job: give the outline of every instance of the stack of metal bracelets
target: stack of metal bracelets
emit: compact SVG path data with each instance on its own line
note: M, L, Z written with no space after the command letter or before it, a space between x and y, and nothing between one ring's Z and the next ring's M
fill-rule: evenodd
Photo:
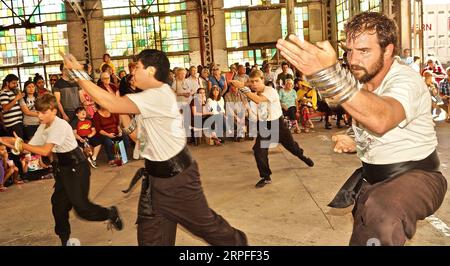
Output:
M336 106L341 104L352 98L357 92L359 92L362 86L351 73L350 71L346 69L341 67L342 66L338 63L306 77L311 86L316 89L327 102L330 106Z
M72 81L83 80L87 80L89 81L93 79L91 77L86 72L82 70L70 69L65 69L65 70L67 74L71 80Z
M122 128L122 133L126 135L128 135L132 133L136 129L137 125L136 119L133 117L131 120L130 125L126 128Z

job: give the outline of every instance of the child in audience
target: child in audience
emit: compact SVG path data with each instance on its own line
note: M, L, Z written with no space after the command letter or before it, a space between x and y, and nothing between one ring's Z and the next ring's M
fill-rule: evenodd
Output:
M51 166L44 163L41 155L27 153L22 156L21 162L24 175L24 179L32 181L32 180L49 179L53 179L52 169Z
M95 136L97 132L92 121L86 118L87 113L83 106L76 109L76 118L72 120L71 124L74 134L79 146L85 151L85 154L89 162L93 168L97 168L96 160L101 147L101 141ZM93 150L89 148L90 146L94 147Z
M8 153L6 149L6 145L0 144L0 155L4 172L1 184L0 185L0 192L2 192L6 190L5 183L11 178L13 178L13 182L16 184L21 184L25 183L19 178L19 171L17 167L15 166L13 161L9 159Z

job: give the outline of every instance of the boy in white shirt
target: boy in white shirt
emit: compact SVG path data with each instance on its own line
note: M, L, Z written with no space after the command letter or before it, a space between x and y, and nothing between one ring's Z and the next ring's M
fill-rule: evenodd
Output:
M41 123L33 137L28 144L18 137L1 137L0 142L13 149L13 152L17 153L25 150L31 153L46 156L50 155L51 152L56 155L57 162L56 164L55 189L51 199L53 216L55 220L55 233L60 237L62 245L66 245L71 233L69 219L69 213L73 206L79 216L89 221L102 221L109 220L115 229L122 230L123 225L115 205L108 209L93 203L88 199L89 189L90 168L86 158L80 148L79 148L71 127L66 121L56 116L58 103L54 95L48 94L44 94L37 101L35 106Z
M232 81L232 84L248 97L252 101L258 105L257 109L258 123L258 134L253 148L254 154L261 179L255 186L259 188L271 183L271 172L268 159L268 149L275 144L275 146L279 143L294 155L304 162L310 167L314 166L314 162L308 157L304 156L304 152L294 140L291 133L285 125L283 121L283 116L279 96L275 89L264 84L264 75L262 71L258 70L253 70L250 75L251 89L245 86L244 82Z
M130 117L126 115L121 116L124 127L123 132L127 134L134 139L139 139L141 146L141 155L145 160L145 167L138 170L127 192L140 178L144 176L138 208L137 231L139 245L174 245L176 236L177 224L181 225L197 236L202 238L211 245L247 245L246 235L241 231L231 226L228 222L209 207L201 185L200 176L197 163L190 153L186 145L186 136L182 123L182 116L179 111L174 93L166 82L168 77L170 63L165 53L154 49L146 49L137 56L137 67L134 73L137 87L141 88L144 92L117 97L104 91L89 80L88 75L84 72L80 71L81 67L77 60L71 55L64 56L65 65L71 72L72 76L82 88L90 94L95 101L113 113L128 114L136 114L135 119L130 121Z

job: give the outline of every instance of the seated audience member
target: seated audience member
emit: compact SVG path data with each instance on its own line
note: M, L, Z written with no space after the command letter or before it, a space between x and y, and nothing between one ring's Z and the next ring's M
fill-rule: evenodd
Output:
M86 111L83 107L79 107L76 111L76 117L71 124L74 134L79 146L85 151L88 160L92 167L97 168L96 160L100 150L102 141L96 135L96 129L93 123L90 119L87 119L87 115ZM90 147L94 147L91 152Z
M115 142L123 140L126 148L128 140L126 136L122 137L120 126L120 119L118 114L112 114L106 109L102 107L97 104L97 111L94 115L93 122L94 120L94 126L96 130L96 136L100 139L108 158L108 163L111 167L116 165L115 160L114 146Z
M294 84L292 79L286 79L285 84L283 88L279 90L279 94L281 106L282 107L283 115L289 119L289 124L288 129L294 128L295 133L300 133L300 129L298 124L297 121L297 108L296 103L297 95L294 89L293 90Z
M225 127L225 110L223 97L221 96L220 91L218 86L214 85L211 90L209 97L206 103L206 110L212 113L211 118L213 122L212 122L210 127L211 131L210 137L212 142L216 145L221 146L225 141L225 137L224 133Z
M195 146L198 146L203 135L203 125L206 118L213 113L206 110L206 93L205 95L206 90L203 88L199 88L193 98L190 104L191 110L191 125L193 130L193 134L192 134L194 141L193 141Z
M246 111L246 107L247 101L244 95L239 92L234 86L230 86L229 92L225 96L225 104L228 126L229 130L235 130L233 136L235 142L240 142L244 141L245 135L247 131L246 126L247 122L246 121L247 112Z
M51 166L44 163L41 155L39 155L27 153L23 156L21 160L22 164L22 168L24 175L24 179L27 180L31 181L43 179L52 179L53 175Z
M0 185L0 187L4 187L0 190L5 190L5 186L10 178L12 178L14 183L17 184L21 184L25 183L19 178L19 170L15 165L13 161L9 159L8 153L5 146L2 144L0 144L0 157L2 158L4 173L3 181Z
M115 96L120 96L120 93L118 87L113 83L111 83L111 77L109 73L107 72L103 72L100 77L101 81L102 81L100 87L112 94L117 95Z
M314 125L311 120L310 115L310 111L312 108L312 104L309 98L303 97L300 102L301 118L301 122L304 132L308 134L309 130L314 128Z

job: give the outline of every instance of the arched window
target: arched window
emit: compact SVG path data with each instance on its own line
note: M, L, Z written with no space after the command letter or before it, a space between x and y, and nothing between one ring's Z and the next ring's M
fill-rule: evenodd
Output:
M49 74L60 74L59 67L61 60L59 55L59 51L68 51L68 44L65 6L63 1L47 0L29 0L25 1L19 0L3 0L0 4L0 19L1 23L0 32L0 79L10 73L18 75L20 79L20 88L22 84L36 73L42 74L48 83Z

